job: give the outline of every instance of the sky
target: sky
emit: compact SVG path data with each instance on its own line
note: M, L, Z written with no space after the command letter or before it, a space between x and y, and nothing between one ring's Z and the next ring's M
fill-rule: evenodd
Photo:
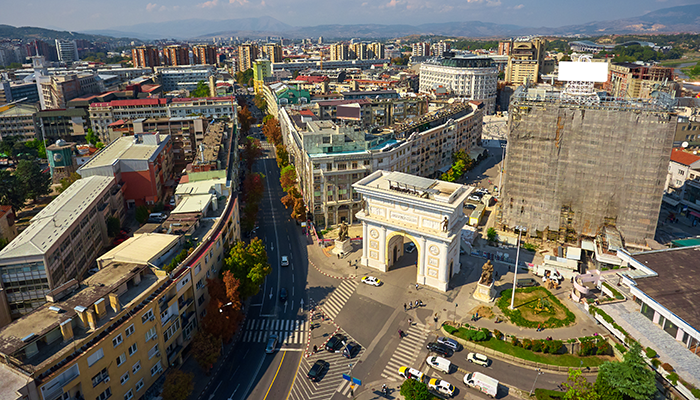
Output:
M698 0L454 0L200 0L187 1L179 0L0 0L0 23L16 26L34 26L55 29L80 31L95 29L105 29L142 23L172 21L192 18L211 19L228 19L270 16L292 26L312 26L326 24L357 24L366 23L418 25L424 23L433 23L463 21L478 21L534 27L554 27L638 16L658 9L694 3Z

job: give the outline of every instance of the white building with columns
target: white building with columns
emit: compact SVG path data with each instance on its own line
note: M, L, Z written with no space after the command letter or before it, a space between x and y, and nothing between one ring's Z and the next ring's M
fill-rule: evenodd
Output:
M448 289L450 278L460 271L460 233L468 219L464 214L463 205L473 188L453 183L420 177L403 173L379 170L353 184L353 188L364 197L364 208L355 215L363 223L363 251L361 261L363 265L385 272L391 268L404 251L404 241L410 241L415 244L417 252L417 263L416 282L443 291Z

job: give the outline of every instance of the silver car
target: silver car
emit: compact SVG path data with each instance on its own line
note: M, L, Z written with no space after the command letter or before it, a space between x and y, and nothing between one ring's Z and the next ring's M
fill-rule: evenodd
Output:
M267 354L269 354L273 353L276 349L278 341L278 336L275 334L270 334L268 337L267 341L266 350L265 350Z

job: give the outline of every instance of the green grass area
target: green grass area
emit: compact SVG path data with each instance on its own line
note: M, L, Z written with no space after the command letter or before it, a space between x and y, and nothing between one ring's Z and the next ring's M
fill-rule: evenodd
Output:
M575 321L575 315L557 298L549 291L543 287L530 287L526 288L517 289L515 297L515 310L509 309L512 289L508 289L501 292L501 297L497 300L496 304L509 319L511 323L519 326L533 328L540 326L546 328L556 328L573 324Z
M500 352L506 354L529 361L552 365L570 367L578 367L582 364L583 367L595 367L600 365L606 361L613 360L608 356L588 356L582 357L570 354L555 355L551 354L538 353L515 346L508 342L499 340L492 338L487 341L479 342L478 344Z
M658 63L662 66L669 67L677 67L682 64L689 63L697 63L700 59L700 53L686 53L685 56L687 58L677 59L665 60Z

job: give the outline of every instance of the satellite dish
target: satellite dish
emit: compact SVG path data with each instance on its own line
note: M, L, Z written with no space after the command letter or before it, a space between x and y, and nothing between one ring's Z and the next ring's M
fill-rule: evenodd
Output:
M686 148L690 145L689 144L686 140L685 142L683 142L681 146L683 147L681 148Z

